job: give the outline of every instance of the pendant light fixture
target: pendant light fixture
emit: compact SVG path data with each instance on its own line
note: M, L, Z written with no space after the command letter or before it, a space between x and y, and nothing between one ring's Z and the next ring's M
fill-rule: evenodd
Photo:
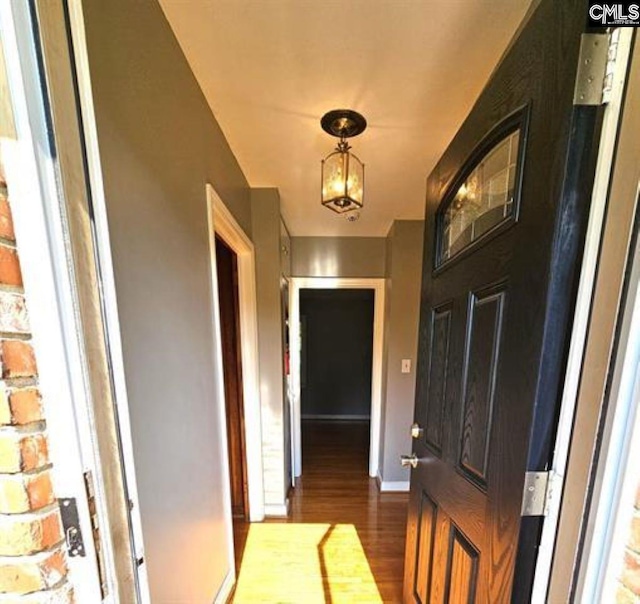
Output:
M322 200L322 205L340 214L355 213L363 207L364 181L364 165L352 152L346 139L359 135L365 130L367 123L362 115L352 110L346 109L338 109L327 112L321 119L321 126L324 131L340 139L335 150L322 160L321 168Z

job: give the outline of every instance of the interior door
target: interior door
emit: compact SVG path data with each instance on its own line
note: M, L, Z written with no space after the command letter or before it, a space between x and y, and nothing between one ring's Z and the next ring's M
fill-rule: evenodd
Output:
M428 179L415 418L421 429L413 443L418 466L412 471L405 567L404 602L441 603L529 601L541 518L521 517L525 472L546 470L560 392L567 345L591 190L600 108L572 104L580 46L588 6L583 0L542 0L504 57L471 112Z
M239 298L237 254L216 234L216 259L218 279L218 298L220 311L225 399L230 478L230 485L232 512L234 518L248 518L248 484L247 480L244 413L242 382L242 370L239 310Z

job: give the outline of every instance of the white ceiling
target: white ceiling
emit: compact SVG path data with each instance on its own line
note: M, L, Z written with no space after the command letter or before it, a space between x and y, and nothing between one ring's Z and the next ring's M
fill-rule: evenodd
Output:
M212 109L251 186L279 188L283 215L291 233L298 236L322 235L385 236L393 219L421 219L424 215L425 180L473 104L525 14L531 0L159 0L164 11ZM336 140L321 130L319 120L326 111L336 108L352 108L362 113L369 123L366 132L351 141L354 151L366 165L365 206L358 221L351 223L320 206L320 160L333 149Z

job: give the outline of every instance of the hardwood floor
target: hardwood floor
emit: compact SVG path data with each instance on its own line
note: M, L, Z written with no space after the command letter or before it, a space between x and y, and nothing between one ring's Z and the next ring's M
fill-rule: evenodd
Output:
M304 421L303 426L303 475L292 492L290 516L286 519L270 519L261 524L235 523L235 533L238 580L233 603L267 603L274 602L306 603L373 602L393 603L402 601L404 546L408 493L380 493L375 480L368 477L369 424L364 422L330 422Z

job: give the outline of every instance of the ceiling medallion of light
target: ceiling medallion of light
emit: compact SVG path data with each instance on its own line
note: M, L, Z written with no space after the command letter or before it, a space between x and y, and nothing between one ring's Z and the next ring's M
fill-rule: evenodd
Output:
M364 165L352 152L346 139L359 135L366 129L367 123L362 115L352 110L346 109L338 109L327 112L321 119L321 125L324 131L340 139L335 150L322 160L321 169L322 197L322 205L339 214L346 214L347 220L354 221L359 218L359 211L363 206L364 184Z

